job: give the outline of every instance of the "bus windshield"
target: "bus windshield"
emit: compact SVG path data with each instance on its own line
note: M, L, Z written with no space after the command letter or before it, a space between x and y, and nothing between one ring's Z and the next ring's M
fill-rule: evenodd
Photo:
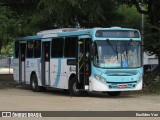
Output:
M138 41L113 41L109 40L103 41L105 40L98 40L94 42L94 46L95 50L93 61L95 66L97 67L106 68L132 68L141 67L142 63L141 58L141 51L140 42Z

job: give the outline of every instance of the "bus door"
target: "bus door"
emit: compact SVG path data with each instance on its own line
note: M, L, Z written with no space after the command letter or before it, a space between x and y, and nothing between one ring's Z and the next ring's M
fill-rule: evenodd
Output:
M42 44L42 61L41 59L42 63L42 67L41 72L42 70L41 74L42 72L42 85L50 85L50 41L43 41Z
M26 52L26 43L24 42L20 42L19 45L19 49L20 47L19 52L19 82L21 83L25 82L25 66Z
M76 67L77 68L76 70L78 79L77 80L77 88L80 89L85 89L85 90L89 89L89 77L91 73L91 68L89 56L89 52L91 39L90 36L86 35L79 37L79 39L77 47L78 47L77 62L78 63Z

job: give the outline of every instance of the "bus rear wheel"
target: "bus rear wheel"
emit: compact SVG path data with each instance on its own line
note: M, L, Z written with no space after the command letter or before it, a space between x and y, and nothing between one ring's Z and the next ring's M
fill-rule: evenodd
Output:
M41 86L38 86L38 82L36 74L32 74L31 79L31 84L30 82L31 87L34 92L40 92L41 90Z
M106 93L110 96L114 96L112 97L116 96L119 96L121 93L121 91L116 91L112 92L108 92Z
M69 83L69 94L72 96L79 96L80 95L80 91L76 88L76 79L78 78L75 77L71 79Z

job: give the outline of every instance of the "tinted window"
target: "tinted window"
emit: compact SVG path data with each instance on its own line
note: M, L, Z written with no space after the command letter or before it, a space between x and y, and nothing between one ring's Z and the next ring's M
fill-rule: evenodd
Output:
M18 58L19 56L19 42L15 42L15 58Z
M50 59L50 42L45 42L44 45L45 57L45 61L49 61Z
M53 39L52 42L52 51L51 56L54 58L63 57L63 53L64 39L62 38L55 38L57 39Z
M35 42L34 40L34 58L40 58L41 56L41 41L40 40L36 40Z
M25 61L26 53L26 43L20 43L20 51L21 61Z
M27 41L27 58L32 58L33 56L33 41L29 41L28 43Z
M77 37L68 37L70 38L65 38L65 49L64 52L65 50L64 56L66 57L70 57L68 58L72 57L76 57L76 43L78 39Z

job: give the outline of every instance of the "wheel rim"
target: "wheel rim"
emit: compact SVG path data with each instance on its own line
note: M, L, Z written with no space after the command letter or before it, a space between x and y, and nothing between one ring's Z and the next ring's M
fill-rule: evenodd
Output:
M36 84L34 78L32 81L32 88L35 89L36 88Z
M76 87L76 81L73 85L73 91L76 93L80 92L79 91Z

